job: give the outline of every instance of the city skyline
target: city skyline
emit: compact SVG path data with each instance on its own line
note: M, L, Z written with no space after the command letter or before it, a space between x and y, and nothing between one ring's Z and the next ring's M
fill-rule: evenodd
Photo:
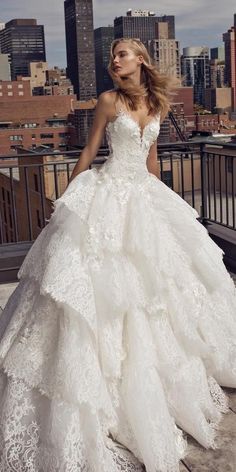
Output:
M210 0L206 7L205 0L181 0L178 5L174 4L168 0L162 0L158 2L154 0L149 0L146 8L155 12L158 16L164 14L175 15L176 23L176 39L180 41L180 48L188 46L202 46L215 47L223 44L222 38L222 34L228 30L233 24L233 16L236 9L234 0L227 0L227 9L224 8L222 2ZM33 0L29 3L28 0L9 0L6 4L2 5L0 21L8 21L15 18L36 18L39 24L43 24L45 27L47 59L51 67L57 65L61 67L66 66L65 28L64 23L64 0L41 0L41 2ZM125 16L128 8L143 8L143 0L120 0L118 4L109 0L94 0L94 27L113 25L114 18L117 16Z

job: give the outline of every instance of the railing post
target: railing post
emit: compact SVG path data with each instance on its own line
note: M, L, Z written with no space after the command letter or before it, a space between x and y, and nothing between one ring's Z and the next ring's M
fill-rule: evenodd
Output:
M207 210L206 191L206 184L205 165L205 161L204 157L205 157L204 145L205 147L204 143L200 143L200 154L201 174L201 220L203 224L205 219L207 219Z

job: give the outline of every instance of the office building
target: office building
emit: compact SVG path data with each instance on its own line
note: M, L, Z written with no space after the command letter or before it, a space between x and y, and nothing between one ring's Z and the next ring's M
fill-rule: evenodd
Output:
M225 87L221 87L223 88L211 88L205 89L205 108L213 113L217 113L222 114L226 112L230 113L231 111L231 88Z
M66 41L67 61L67 73L74 87L75 92L80 100L88 100L96 96L96 84L95 61L94 38L93 15L93 4L92 0L65 0L64 4L65 18Z
M236 58L235 54L236 48L236 14L234 14L234 25L227 32L223 34L223 39L225 47L225 84L227 87L231 87L232 91L232 108L235 112L236 108Z
M168 39L170 39L174 40L175 38L175 16L173 15L164 15L160 16L157 16L157 19L158 23L167 23L168 27Z
M211 48L210 53L210 88L214 89L217 88L221 88L225 86L225 50L224 46L218 46L220 47Z
M109 62L110 54L110 50L111 44L114 38L114 29L111 25L107 27L101 27L94 30L95 52L96 75L97 95L98 95L102 92L113 88L113 82L107 70Z
M2 53L10 55L11 71L11 76L12 80L16 80L17 76L28 76L30 62L46 61L44 26L42 25L38 25L36 19L14 19L5 24L5 28L0 31L0 48Z
M217 59L211 59L210 62L210 87L213 88L220 88L224 87L225 81L225 63L219 63Z
M148 42L148 50L151 56L155 61L160 72L177 77L180 77L180 55L179 48L180 50L179 42L174 39L169 39L169 26L167 22L161 22L156 24L156 33L157 39L154 39Z
M225 60L225 50L224 46L218 46L220 47L211 48L210 51L210 57L211 59L215 59L220 62L224 62Z
M114 37L117 38L124 37L137 38L141 40L147 46L149 41L153 40L158 38L157 33L157 25L162 22L167 24L168 34L168 39L175 39L175 16L170 16L164 15L160 17L156 16L154 12L147 10L131 10L131 9L127 11L126 16L122 16L115 18L114 23Z
M208 88L210 85L210 75L209 52L209 48L200 46L201 47L187 47L183 49L183 54L181 58L181 71L183 78L183 85L193 87L194 93L194 103L200 105L204 106L205 94L205 88Z

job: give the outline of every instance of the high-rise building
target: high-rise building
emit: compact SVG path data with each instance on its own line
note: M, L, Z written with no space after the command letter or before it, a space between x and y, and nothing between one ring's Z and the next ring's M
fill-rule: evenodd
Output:
M223 39L225 46L225 82L226 86L231 87L232 91L232 108L235 112L236 108L236 55L235 57L236 49L236 14L234 14L234 26L230 28L227 32L223 34Z
M148 49L151 56L155 61L157 65L158 69L161 73L167 73L168 75L172 75L176 77L180 77L180 61L179 42L174 39L169 39L169 26L167 22L161 22L156 24L156 35L157 39L154 39L148 42Z
M225 64L221 62L219 63L217 59L211 59L210 62L210 87L213 88L223 88L225 83Z
M80 100L88 100L96 96L96 84L95 61L94 39L93 16L93 4L92 0L65 0L64 4L65 18L66 41L67 59L67 73L74 87L75 92Z
M189 47L183 48L183 54L181 58L181 70L183 77L183 82L184 86L192 86L194 91L194 103L204 106L205 94L205 88L208 88L210 85L210 76L209 53L209 48L200 46L201 47Z
M33 19L14 19L5 24L5 28L0 31L0 49L3 54L9 54L11 66L11 79L15 81L18 75L24 76L28 76L28 67L31 62L46 61L44 26L37 24L37 20Z
M211 48L210 52L211 54L211 59L216 59L221 62L224 61L225 61L225 50L224 46L219 46L217 47Z
M217 113L222 114L225 112L231 113L231 88L223 87L219 88L215 87L216 88L211 88L205 89L205 108L213 113Z
M114 23L114 37L117 38L126 37L133 38L137 38L141 40L147 46L149 41L157 38L157 24L163 22L168 25L168 39L175 39L175 17L165 15L160 17L156 16L154 12L147 10L134 10L128 9L126 16L122 16L115 18Z
M168 24L168 39L175 39L175 16L173 15L161 15L163 16L158 16L157 19L158 23L159 23L163 22Z
M97 93L97 96L104 91L108 90L113 88L113 82L107 70L109 62L110 54L110 49L111 43L114 38L114 29L112 25L107 27L99 27L94 30L95 50L96 75Z
M219 88L223 88L225 84L225 50L224 46L218 46L220 47L211 48L210 70L210 86L212 89Z

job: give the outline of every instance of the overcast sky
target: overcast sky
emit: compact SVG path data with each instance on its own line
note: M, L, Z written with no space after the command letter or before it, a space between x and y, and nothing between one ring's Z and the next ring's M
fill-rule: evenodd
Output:
M235 0L178 0L145 0L145 7L158 15L167 14L175 15L176 19L176 39L180 41L180 48L188 46L203 45L211 47L222 45L222 33L228 30L233 24L233 16L236 11L236 7ZM14 18L36 18L39 24L45 24L47 60L51 66L57 65L62 66L66 65L65 52L64 0L0 0L1 5L0 14L0 21L8 21ZM94 27L113 25L113 21L116 16L124 16L129 8L142 8L144 4L144 0L94 0Z

